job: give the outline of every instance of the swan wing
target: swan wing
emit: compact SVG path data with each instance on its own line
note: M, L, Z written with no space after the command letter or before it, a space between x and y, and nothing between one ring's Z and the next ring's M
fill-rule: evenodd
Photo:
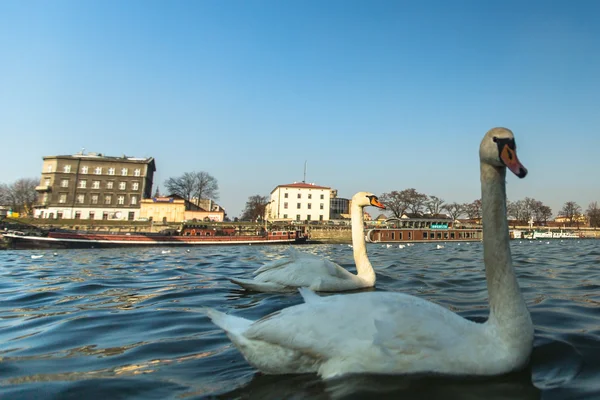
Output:
M476 325L440 306L412 296L396 293L371 292L323 297L302 294L308 302L275 312L253 323L244 334L248 339L257 340L312 356L321 361L320 374L328 377L351 372L401 372L436 371L435 360L440 360L440 355L451 360L456 354L469 331L468 327Z

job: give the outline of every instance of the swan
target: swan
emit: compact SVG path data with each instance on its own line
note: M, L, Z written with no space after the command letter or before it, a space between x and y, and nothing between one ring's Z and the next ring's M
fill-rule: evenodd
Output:
M485 135L480 146L480 165L482 193L484 260L490 311L486 323L478 323L465 319L443 307L423 299L401 293L387 292L364 292L344 295L320 296L306 288L299 288L304 303L280 310L255 321L233 316L211 309L203 309L208 317L226 333L250 364L267 374L316 373L324 379L359 373L401 374L428 373L447 375L492 376L525 368L533 347L534 328L512 265L506 214L505 180L507 167L521 179L528 173L518 160L512 131L504 128L494 128Z
M373 287L376 279L374 270L368 258L364 235L364 221L363 208L369 206L373 206L384 209L385 207L374 194L366 192L358 192L352 197L351 210L353 253L358 275L352 274L337 264L322 257L299 251L290 246L289 251L289 257L266 264L254 272L254 279L229 278L231 282L250 290L265 292L284 292L295 291L300 287L308 287L315 291L342 291Z

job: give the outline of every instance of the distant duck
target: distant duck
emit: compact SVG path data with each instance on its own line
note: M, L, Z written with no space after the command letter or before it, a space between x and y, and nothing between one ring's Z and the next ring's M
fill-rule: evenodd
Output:
M361 289L375 286L376 275L368 258L364 234L364 207L373 206L384 209L385 207L374 194L366 192L358 192L353 196L351 214L353 253L357 274L351 273L339 265L323 257L296 250L292 245L289 249L288 257L266 264L254 272L254 279L229 278L231 282L249 290L264 292L285 292L296 291L300 287L305 287L317 291L327 291L332 292Z
M401 244L400 243L398 247L401 249L402 249L406 247L406 245Z
M391 244L387 244L386 247L386 248L390 248L393 246Z
M412 243L407 243L406 246L410 246L408 247L413 246L415 245Z
M59 253L55 252L53 254L54 257L58 256L58 254Z
M190 253L190 249L186 249L186 253Z
M34 259L38 259L44 257L44 255L31 255L31 258Z
M171 250L162 250L161 253L163 254L167 254L171 253Z
M436 249L442 249L446 246L438 244L437 244L436 247Z

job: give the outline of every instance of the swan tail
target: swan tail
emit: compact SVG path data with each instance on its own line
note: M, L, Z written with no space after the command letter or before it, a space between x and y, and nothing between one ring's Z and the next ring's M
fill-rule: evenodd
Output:
M247 290L261 292L278 292L291 291L291 289L288 289L284 286L275 283L265 282L260 282L253 280L237 278L229 278L230 281L235 284L238 285Z
M298 290L303 299L304 299L305 303L313 303L319 301L321 298L321 296L317 295L315 292L310 289L303 287L299 287Z
M249 328L253 321L238 317L230 315L224 313L211 308L205 308L203 311L211 320L213 323L225 331L228 335L232 335L236 337L241 336Z

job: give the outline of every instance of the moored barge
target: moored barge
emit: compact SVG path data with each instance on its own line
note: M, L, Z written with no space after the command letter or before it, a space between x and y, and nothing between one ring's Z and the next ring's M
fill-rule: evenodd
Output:
M454 220L447 218L432 218L423 217L406 219L402 218L392 218L385 221L383 225L379 227L367 228L365 236L365 241L373 243L388 243L421 242L458 241L481 241L483 237L483 233L481 227L455 227Z

